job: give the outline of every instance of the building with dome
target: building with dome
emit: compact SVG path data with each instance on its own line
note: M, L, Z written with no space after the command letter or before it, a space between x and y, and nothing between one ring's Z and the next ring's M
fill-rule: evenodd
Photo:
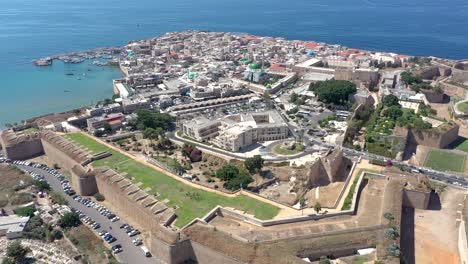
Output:
M244 80L255 83L261 83L267 79L268 79L268 74L263 70L261 65L257 63L250 63L244 73Z

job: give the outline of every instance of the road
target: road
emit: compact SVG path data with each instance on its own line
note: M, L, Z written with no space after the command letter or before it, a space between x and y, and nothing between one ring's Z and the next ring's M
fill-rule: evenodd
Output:
M35 172L44 176L46 180L54 191L62 193L64 197L72 208L82 211L83 213L92 218L97 222L101 224L101 228L92 231L97 235L98 231L106 230L118 240L111 244L112 245L121 244L123 249L122 252L115 255L120 263L156 264L165 263L154 257L148 258L144 256L142 251L139 246L133 245L132 241L135 237L130 238L124 230L119 227L123 224L122 220L117 221L112 223L107 217L102 216L95 208L89 208L82 204L74 200L68 195L64 194L59 180L53 175L40 168L35 168L23 165L16 165L20 168L31 172Z

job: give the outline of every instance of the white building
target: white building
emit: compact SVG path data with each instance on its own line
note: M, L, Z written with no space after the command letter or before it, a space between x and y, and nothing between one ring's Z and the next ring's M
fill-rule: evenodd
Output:
M29 220L29 217L22 217L15 215L10 215L8 216L0 216L0 236L5 236L9 239L13 239L21 237L22 235L23 230Z

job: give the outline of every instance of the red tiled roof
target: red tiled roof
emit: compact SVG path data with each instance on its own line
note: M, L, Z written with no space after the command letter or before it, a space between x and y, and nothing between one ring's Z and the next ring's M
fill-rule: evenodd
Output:
M320 45L315 42L306 42L304 45L304 47L311 49L315 48Z
M247 35L248 36L244 36L243 39L244 40L249 41L256 40L260 38L259 36Z

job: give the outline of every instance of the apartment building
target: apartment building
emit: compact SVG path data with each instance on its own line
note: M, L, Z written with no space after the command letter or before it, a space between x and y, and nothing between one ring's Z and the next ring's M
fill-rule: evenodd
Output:
M203 117L197 118L184 123L182 127L184 134L199 141L205 141L209 140L218 147L232 151L238 151L257 142L279 140L287 138L289 132L287 124L284 122L276 111L268 111L260 113L246 113L225 117L215 121L209 120Z

